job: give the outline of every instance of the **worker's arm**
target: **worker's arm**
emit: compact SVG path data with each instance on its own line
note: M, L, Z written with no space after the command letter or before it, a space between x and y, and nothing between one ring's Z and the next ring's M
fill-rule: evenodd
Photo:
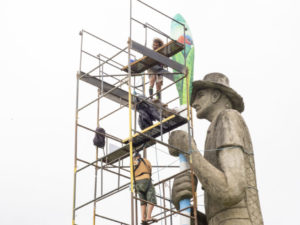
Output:
M151 174L152 172L152 166L149 160L147 160L150 171Z

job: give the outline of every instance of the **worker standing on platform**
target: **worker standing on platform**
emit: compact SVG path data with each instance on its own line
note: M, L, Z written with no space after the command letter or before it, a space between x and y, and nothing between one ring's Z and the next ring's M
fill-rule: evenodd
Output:
M148 69L148 73L150 74L149 78L150 84L149 90L149 94L151 97L152 100L153 90L154 85L156 82L156 90L157 94L156 95L158 100L160 101L161 99L161 93L160 91L163 84L163 76L160 74L154 74L158 72L156 72L151 69ZM158 38L156 38L153 40L153 44L152 46L153 50L157 50L159 48L164 44L162 40ZM162 68L163 68L163 65L161 64L158 65Z
M133 158L134 164L135 189L137 193L138 193L141 200L141 213L142 225L147 225L149 221L150 222L157 222L157 220L156 219L151 217L152 209L153 211L154 206L157 202L156 203L155 189L152 183L151 179L152 167L150 162L146 159L141 157L141 156L138 152L136 153L135 153Z

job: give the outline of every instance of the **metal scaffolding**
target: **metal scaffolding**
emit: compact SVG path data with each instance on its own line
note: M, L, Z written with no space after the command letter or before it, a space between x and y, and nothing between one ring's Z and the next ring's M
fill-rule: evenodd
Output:
M147 148L155 147L154 151L158 151L156 144L177 149L163 140L163 135L183 125L187 125L189 136L193 135L192 128L192 116L189 104L178 111L172 110L165 105L174 103L179 97L172 98L164 105L155 103L149 97L139 98L139 93L145 95L145 88L147 84L145 77L151 74L146 71L150 68L154 70L156 65L163 64L179 72L171 72L164 69L163 76L171 80L170 84L161 89L162 93L183 79L187 79L187 102L189 102L189 85L186 67L168 58L181 51L185 51L185 43L180 43L150 24L141 22L132 16L132 0L130 0L130 18L129 35L127 46L123 48L117 46L85 30L80 31L81 38L79 71L76 77L77 82L76 95L75 138L73 198L72 224L80 225L81 221L77 221L77 217L83 208L92 207L91 217L93 225L98 224L107 224L107 220L114 224L129 225L139 224L138 213L138 201L145 201L139 198L134 191L133 158L133 152L143 151L145 158L147 154ZM173 224L173 215L178 215L195 218L182 213L185 209L178 211L172 205L170 197L172 181L176 176L189 171L191 175L192 184L194 184L194 177L192 169L174 173L170 176L157 181L154 186L163 191L157 196L162 204L154 205L162 211L152 216L166 224ZM130 194L131 216L130 221L120 221L118 214L113 217L101 214L97 208L103 200L108 199L114 195L127 189L130 185ZM155 51L133 40L132 27L133 22L142 25L145 30L145 41L148 29L166 38L167 43ZM145 129L139 131L136 124L138 113L136 107L143 102L151 105L160 111L160 121ZM84 144L80 145L81 131L85 131L94 134L104 135L107 143L103 149L95 148L95 155L86 159L80 153L80 148L85 145L88 135L83 136ZM121 120L116 114L122 112L122 120L128 119L128 137L124 139L117 134L107 132L103 134L97 132L93 126L100 127L104 119ZM77 201L82 194L79 190L78 175L87 176L83 171L93 170L92 198L86 201L82 200ZM85 48L85 44L90 38L108 47L110 56L104 55L100 48L99 53L93 53ZM81 97L80 87L85 84L83 92L93 86L97 88L96 97L92 100ZM96 110L96 119L92 125L82 119L86 116L90 117L91 113L83 114L94 106ZM115 109L104 113L101 103L105 99L119 106ZM170 20L176 21L160 11L141 1L136 0L137 3ZM109 176L117 176L117 184L115 188L110 185L105 186L108 178L104 178L104 172ZM153 168L161 169L180 168L166 162L162 165L152 165ZM197 199L196 190L193 189L193 216L197 211ZM116 143L117 148L112 151L108 148L110 142ZM178 80L174 79L174 74L183 74ZM186 30L185 25L175 21L182 26L184 36ZM136 84L139 77L143 84ZM191 138L189 138L189 149L191 149ZM128 107L128 115L123 111ZM189 155L190 164L192 162L191 155ZM142 55L139 59L136 54ZM184 111L186 116L181 116ZM127 61L123 61L127 55ZM89 143L92 147L92 139ZM100 218L106 222L100 222ZM129 205L128 201L124 206Z

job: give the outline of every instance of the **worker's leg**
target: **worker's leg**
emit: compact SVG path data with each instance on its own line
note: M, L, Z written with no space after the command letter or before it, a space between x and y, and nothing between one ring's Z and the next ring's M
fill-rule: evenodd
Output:
M141 220L144 221L146 220L146 204L142 204L144 205L141 205Z
M135 186L135 188L138 194L140 199L141 199L140 203L141 205L141 218L142 222L145 221L146 221L146 210L147 202L146 204L147 199L146 192L148 183L147 180L137 180ZM145 200L146 201L143 201L141 200Z
M149 78L149 96L152 96L150 97L152 100L153 96L152 98L153 93L153 89L156 78L156 75L150 75Z
M152 219L151 215L154 207L155 206L151 204L147 204L148 208L147 209L147 220L151 220Z
M162 83L162 79L161 81L157 81L156 84L157 97L160 101L161 99L161 92L158 92L161 90L163 82Z
M153 203L153 204L147 204L148 207L147 212L147 218L145 219L150 220L152 219L152 212L154 207L154 203L155 204L157 204L156 199L155 189L151 181L148 182L151 182L150 186L146 195L147 199L147 201Z

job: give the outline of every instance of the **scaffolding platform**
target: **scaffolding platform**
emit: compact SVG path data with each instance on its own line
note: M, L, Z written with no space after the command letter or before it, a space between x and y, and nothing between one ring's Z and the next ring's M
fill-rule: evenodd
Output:
M128 92L120 88L101 80L95 77L85 73L81 71L78 75L80 78L80 80L84 81L98 88L104 93L108 92L110 92L106 94L105 97L119 104L127 106L128 104ZM132 103L133 104L134 104L133 100Z
M128 92L122 89L111 84L101 80L95 77L85 73L81 71L77 76L80 77L80 80L84 81L100 89L101 92L104 93L106 98L107 98L115 102L124 106L128 106ZM166 108L166 106L164 106L163 113L163 118L166 113L167 116L171 109ZM171 81L172 79L170 74L167 70L165 73L167 78L168 77ZM133 107L136 104L135 97L132 97L132 103ZM144 100L144 101L149 103L150 104L157 105L154 103L150 100ZM106 94L105 94L106 92L110 92ZM156 107L159 109L158 105ZM131 109L134 110L134 107Z
M161 64L161 63L170 67L177 70L179 72L185 73L184 72L184 65L182 65L172 60L168 59L168 57L170 57L183 50L184 49L184 45L176 41L173 40L162 46L156 50L152 50L142 45L141 45L134 41L132 41L132 49L133 49L141 53L145 56L131 63L131 72L134 73L140 73L156 65ZM121 69L126 72L128 72L128 65L124 67ZM131 75L134 76L134 74Z
M154 141L147 137L148 136L152 138L155 138L160 136L161 135L171 131L187 123L187 119L180 116L177 116L173 115L163 120L161 123L159 122L150 127L149 127L134 135L133 134L133 138L132 142L133 146L137 152L142 150L145 147L149 147L155 144L155 141ZM102 161L108 164L110 164L116 162L129 156L130 151L128 141L129 143L129 138L126 139L122 141L127 145L125 145L111 153L103 157L103 158L99 160Z

